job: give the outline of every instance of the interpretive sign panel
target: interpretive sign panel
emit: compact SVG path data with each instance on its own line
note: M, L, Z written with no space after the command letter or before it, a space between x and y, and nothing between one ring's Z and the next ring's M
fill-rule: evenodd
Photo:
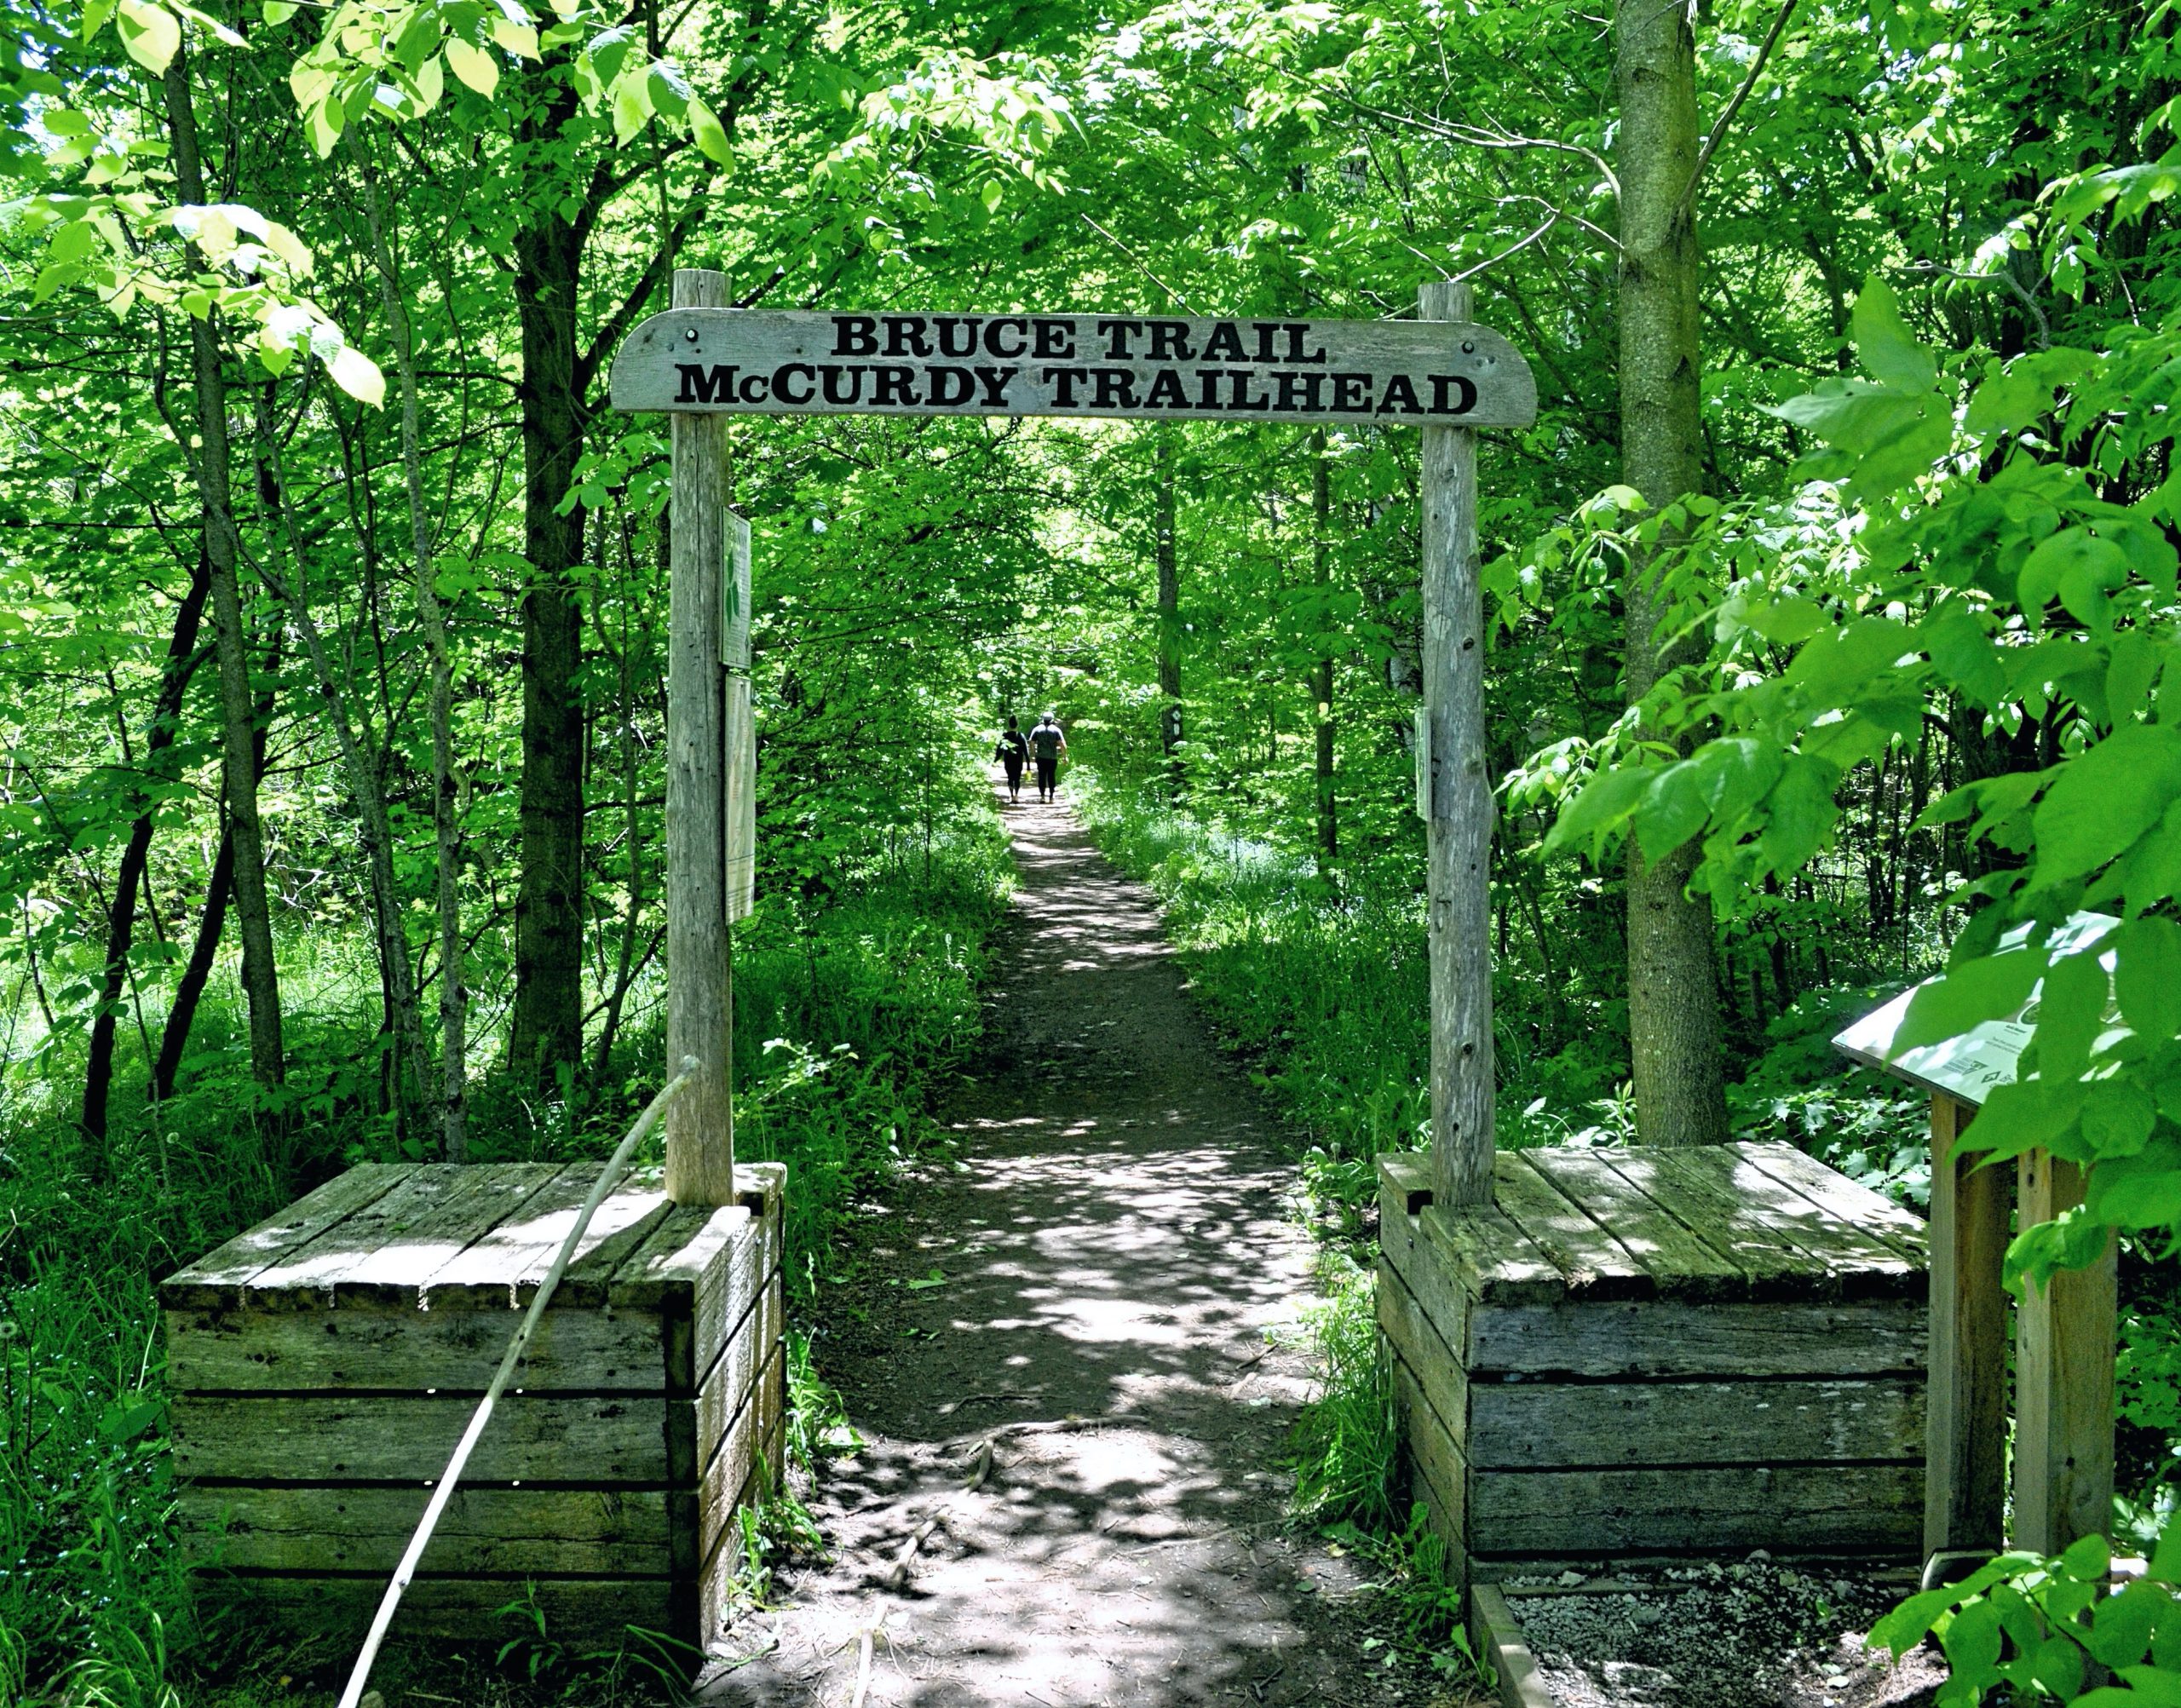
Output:
M1978 1025L1954 1038L1896 1052L1892 1047L1918 986L1903 992L1833 1037L1833 1044L1843 1053L1960 1102L1979 1107L1994 1086L2015 1080L2019 1056L2035 1028L2042 987L2040 980L2020 1010ZM2121 922L2110 916L2086 912L2075 915L2048 940L2046 946L2054 957L2075 952L2113 929ZM2027 926L2003 935L2000 947L2018 948L2028 941ZM2117 1009L2109 1004L2108 1027L2117 1020ZM2112 957L2104 958L2109 972Z
M611 402L618 411L686 413L974 415L1336 422L1368 419L1442 426L1520 427L1535 419L1535 388L1526 363L1503 336L1465 322L1166 319L1143 316L820 313L682 308L649 318L619 348L611 371Z

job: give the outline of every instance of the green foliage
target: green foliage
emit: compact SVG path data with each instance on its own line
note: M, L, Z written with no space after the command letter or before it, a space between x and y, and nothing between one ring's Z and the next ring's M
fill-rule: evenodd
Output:
M2176 1596L2176 1573L2181 1573L2181 1527L2172 1527L2161 1542L2144 1576L2112 1587L2110 1549L2103 1536L2087 1536L2055 1559L2023 1552L2003 1555L1959 1583L1912 1596L1873 1628L1869 1643L1901 1655L1931 1633L1938 1636L1951 1675L1937 1695L1942 1708L1973 1708L1994 1693L2013 1703L2053 1701L2093 1708L2155 1708L2181 1693L2181 1596ZM2085 1689L2100 1667L2112 1673L2115 1682Z
M1320 1278L1327 1297L1308 1311L1304 1322L1321 1370L1320 1389L1298 1418L1292 1445L1297 1477L1289 1511L1298 1521L1317 1525L1344 1522L1369 1534L1384 1533L1395 1525L1400 1443L1389 1356L1377 1331L1374 1276L1330 1255L1320 1266Z

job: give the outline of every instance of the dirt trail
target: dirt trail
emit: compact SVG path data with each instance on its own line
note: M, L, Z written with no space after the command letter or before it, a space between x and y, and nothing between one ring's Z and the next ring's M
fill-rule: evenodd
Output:
M1067 807L1005 808L1022 878L995 965L991 1032L1002 1050L952 1096L944 1119L962 1136L964 1167L912 1176L862 1236L860 1322L838 1307L819 1354L869 1447L831 1472L816 1507L837 1556L832 1567L786 1581L785 1610L747 1618L733 1635L759 1657L704 1688L710 1703L849 1704L866 1630L877 1628L868 1703L935 1708L1400 1703L1407 1694L1363 1647L1349 1563L1282 1533L1282 1447L1309 1378L1302 1352L1267 1340L1308 1298L1309 1242L1280 1207L1294 1173L1276 1151L1272 1119L1203 1032L1146 892L1108 866ZM886 1582L902 1546L937 1511L900 1590ZM990 1469L978 1488L965 1490L990 1441ZM944 1284L910 1291L935 1267Z

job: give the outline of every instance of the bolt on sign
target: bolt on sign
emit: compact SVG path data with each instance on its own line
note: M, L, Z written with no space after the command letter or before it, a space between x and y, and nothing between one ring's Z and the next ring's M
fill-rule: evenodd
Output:
M677 308L648 319L622 345L611 370L612 405L621 411L810 414L1075 416L1098 418L1278 419L1321 423L1369 420L1471 426L1523 426L1535 417L1535 393L1526 365L1503 337L1478 326L1428 322L1177 319L1109 316L808 313Z
M726 516L724 414L988 416L1416 426L1422 428L1424 705L1418 729L1419 796L1430 849L1432 1107L1441 1202L1449 1207L1490 1201L1493 1139L1488 871L1493 808L1484 755L1482 604L1476 569L1475 428L1527 428L1536 417L1535 387L1525 361L1505 337L1469 320L1470 290L1453 283L1424 285L1416 320L1165 318L1148 315L792 312L726 308L723 274L677 272L672 307L637 326L614 355L609 395L618 411L666 413L673 423L667 817L669 1058L699 1057L701 1077L669 1114L667 1191L679 1201L722 1202L733 1182L733 1130L727 1077L732 996L725 925L745 908L753 848L747 805L752 775L747 633L747 535Z

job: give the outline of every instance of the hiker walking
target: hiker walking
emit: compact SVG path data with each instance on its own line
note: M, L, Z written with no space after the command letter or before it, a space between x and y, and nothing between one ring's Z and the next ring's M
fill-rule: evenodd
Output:
M1010 802L1018 801L1021 780L1029 756L1029 743L1020 729L1017 718L1010 715L994 750L995 758L1004 765Z
M1052 712L1047 712L1029 734L1028 740L1035 763L1039 802L1050 802L1056 798L1056 779L1059 757L1067 745Z

